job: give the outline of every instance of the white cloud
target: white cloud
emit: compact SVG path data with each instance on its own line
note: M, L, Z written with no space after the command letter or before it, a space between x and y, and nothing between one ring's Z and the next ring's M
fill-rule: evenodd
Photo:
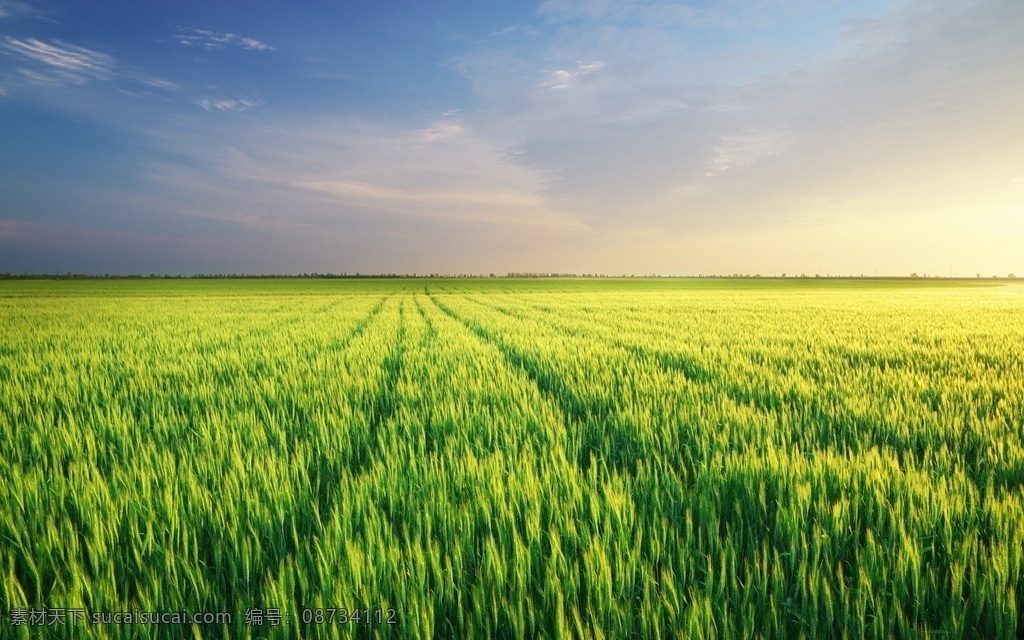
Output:
M257 39L229 32L223 33L204 29L182 28L172 37L185 46L202 48L208 50L225 48L229 46L238 46L246 50L265 51L274 51L275 48Z
M177 88L177 84L121 66L110 54L58 40L46 42L34 38L18 39L6 35L0 42L0 53L15 58L18 62L17 70L21 77L35 85L52 86L68 84L83 85L91 81L126 81L161 90L172 90ZM118 89L135 96L134 92Z
M32 12L32 7L26 3L15 0L0 0L0 19L8 18L15 16L28 14Z
M159 78L140 74L128 74L132 79L140 83L153 88L165 90L174 90L179 88L179 84Z
M766 157L777 155L784 150L786 135L779 131L768 131L764 132L746 132L724 135L713 145L711 157L707 163L708 171L706 175L710 177L733 169L750 165Z
M274 48L256 39L247 37L243 37L239 36L238 40L243 47L247 49L258 50L272 50Z
M456 121L445 119L436 121L426 128L418 129L401 137L398 142L407 142L416 145L428 144L452 138L460 135L466 132L465 126ZM451 115L451 112L446 112L445 116Z
M734 32L728 15L679 16L674 22L660 23L651 16L673 9L668 3L622 3L580 0L552 0L541 7L553 34L540 48L483 45L457 62L483 105L480 119L464 116L465 124L497 145L512 148L514 161L542 176L547 201L594 224L617 228L643 223L681 231L695 228L786 225L789 221L854 216L865 207L889 211L951 210L951 203L969 210L971 200L988 202L983 183L1005 181L1014 152L1024 157L1024 111L1013 108L1024 100L1018 60L1024 59L1024 4L1018 0L906 1L886 10L792 1L735 0L716 9L757 8L755 19ZM708 42L707 33L687 26L708 19L725 35ZM539 83L533 71L549 60L578 60L576 64L551 65ZM779 21L768 15L777 8L790 17ZM1000 197L1004 204L1015 196L1004 188ZM800 13L810 15L806 22L788 19ZM587 67L595 59L603 63L597 70ZM855 19L872 10L870 19Z
M51 43L43 42L34 38L18 39L6 36L0 44L0 51L18 58L25 62L34 63L36 68L25 75L43 80L63 80L78 84L83 84L90 79L109 79L114 72L114 59L108 54L56 40Z
M24 68L18 68L17 70L19 74L33 84L42 85L53 85L62 84L64 80L51 75Z
M697 3L683 3L671 1L601 0L546 0L539 8L539 13L553 21L581 20L596 21L606 25L626 23L656 25L669 28L677 27L724 28L749 27L759 23L765 13L791 12L798 7L787 0L735 0L713 3L706 7L693 6Z
M245 99L239 99L221 98L217 99L211 98L204 98L196 101L196 104L208 112L221 111L246 111L259 105L260 103L256 101Z
M574 69L559 69L552 71L546 72L547 78L540 83L542 87L553 89L568 89L573 87L580 83L583 79L601 70L606 64L601 61L596 61L587 63L577 62Z
M321 121L313 123L289 123L256 131L245 126L229 132L221 128L209 137L220 141L212 157L208 138L198 131L189 137L193 148L182 145L183 140L167 141L183 156L194 157L203 169L184 175L160 168L153 177L163 181L170 175L178 175L169 187L176 190L184 183L190 193L206 192L216 199L227 199L237 211L241 193L252 200L249 211L292 211L291 223L312 225L326 233L348 224L352 229L376 228L383 224L427 225L432 234L448 228L453 235L450 242L485 228L514 227L526 234L542 231L556 233L580 227L579 222L550 207L542 194L543 184L533 172L518 165L459 122L443 117L429 126L416 129L404 129L363 121Z

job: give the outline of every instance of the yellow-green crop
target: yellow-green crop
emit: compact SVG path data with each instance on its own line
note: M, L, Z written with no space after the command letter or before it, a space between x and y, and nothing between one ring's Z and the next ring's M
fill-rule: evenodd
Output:
M0 638L361 637L556 638L1020 637L1024 623L1024 287L845 281L341 280L0 282ZM94 612L231 612L231 620L204 624L96 624ZM41 609L86 611L87 621L40 628L21 617ZM244 614L279 609L279 627Z

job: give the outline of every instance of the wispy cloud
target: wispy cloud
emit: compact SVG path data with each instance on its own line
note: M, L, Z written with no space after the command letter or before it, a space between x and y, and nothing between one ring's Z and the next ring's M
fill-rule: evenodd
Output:
M720 173L750 165L769 156L777 155L784 150L786 135L781 131L767 131L763 132L739 132L735 134L723 135L712 148L711 157L707 164L707 177L712 177Z
M34 66L26 75L46 80L62 80L82 85L90 79L107 79L112 76L114 69L114 59L108 54L57 40L47 43L34 38L20 39L7 36L0 43L0 51Z
M32 8L29 4L15 0L0 0L0 19L10 18L16 16L29 14L32 12Z
M236 46L247 50L262 51L275 51L274 47L257 39L229 32L217 32L205 29L183 28L173 35L174 39L184 46L201 48L206 50L221 49L231 46Z
M126 73L125 76L142 84L156 89L169 90L174 90L180 88L179 84L160 78L143 74Z
M121 65L110 54L59 40L44 41L34 38L20 39L5 35L0 42L0 53L18 60L17 73L31 84L49 86L69 84L84 85L91 81L126 81L154 89L173 90L179 86L174 83ZM136 94L122 89L124 93Z
M466 132L465 127L459 122L445 118L443 118L424 128L418 129L401 137L398 142L410 142L417 145L428 144L452 138L460 135ZM450 111L444 115L451 115Z
M818 2L803 0L732 0L712 3L678 2L671 0L545 0L539 7L540 14L553 21L576 20L599 21L603 24L647 24L670 28L679 27L718 28L746 28L763 24L769 16L802 13L822 4Z
M588 231L579 220L551 207L542 193L543 184L538 175L510 160L507 155L480 137L450 112L419 128L360 119L320 118L253 122L249 119L203 119L191 128L160 134L172 156L180 159L151 166L152 188L172 196L183 216L214 226L226 253L233 247L260 247L258 264L268 264L267 247L288 247L293 262L284 271L296 270L298 264L332 264L336 270L374 269L418 271L443 269L456 271L509 270L527 265L510 257L522 252L543 253L541 248Z
M599 61L584 63L580 61L576 63L575 67L571 69L557 69L546 73L546 78L541 82L541 86L552 89L568 89L573 87L580 83L583 79L601 70L605 66L605 62Z
M240 191L254 198L254 206L261 209L295 211L294 221L314 223L326 231L345 223L371 227L387 220L413 224L462 225L477 229L496 225L530 229L564 229L578 227L579 222L549 207L540 192L542 184L532 172L520 167L449 115L419 129L406 129L361 121L324 121L294 125L258 132L241 125L217 155L211 156L207 144L179 148L175 153L196 158L205 168L196 174L179 174L169 186L176 189L187 183L190 193L207 192L212 198L237 200ZM162 180L171 174L163 167L153 177ZM223 136L228 132L221 128L216 135Z
M481 118L466 117L466 124L498 145L514 149L513 161L543 177L546 200L594 224L623 227L642 223L679 232L697 229L762 228L806 219L843 219L871 211L910 216L915 212L952 211L978 199L983 181L1002 184L999 203L1013 200L1007 181L1009 149L1020 150L1024 119L1016 108L1024 94L1017 62L1024 53L1018 25L1024 24L1024 5L1017 0L980 0L973 2L906 0L883 14L876 5L872 20L854 20L861 10L784 0L737 0L720 6L730 9L756 7L758 23L731 40L729 15L678 16L673 23L655 21L652 12L671 12L669 3L554 0L541 6L555 37L537 49L484 45L457 62L484 106ZM769 9L810 15L808 24L827 26L828 34L800 41L800 50L790 50L795 23L771 17ZM725 36L697 45L708 33L687 25L709 19ZM754 51L750 41L769 43ZM977 173L977 185L965 182Z
M223 111L246 111L259 105L258 101L243 99L217 98L204 98L196 101L196 104L208 112Z

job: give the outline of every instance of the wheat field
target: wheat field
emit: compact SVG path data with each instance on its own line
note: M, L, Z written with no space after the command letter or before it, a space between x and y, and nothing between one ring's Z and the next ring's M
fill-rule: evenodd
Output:
M0 281L0 638L140 638L498 637L503 638L1017 638L1024 629L1024 286L1008 283L829 280L526 280L504 279ZM194 612L229 614L194 622Z

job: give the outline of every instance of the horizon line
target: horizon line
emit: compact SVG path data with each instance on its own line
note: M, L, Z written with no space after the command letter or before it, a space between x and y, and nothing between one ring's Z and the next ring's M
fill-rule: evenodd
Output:
M359 271L335 273L327 272L277 273L197 273L190 274L172 273L61 273L0 273L0 280L113 280L138 279L151 280L174 279L679 279L842 280L919 280L942 281L1017 280L1017 276L1013 273L1002 275L951 276L913 273L909 275L869 275L797 274L765 275L757 273L746 273L720 274L714 273L686 274L626 273L617 274L553 272L464 273L452 274L434 272L428 273L365 273Z

